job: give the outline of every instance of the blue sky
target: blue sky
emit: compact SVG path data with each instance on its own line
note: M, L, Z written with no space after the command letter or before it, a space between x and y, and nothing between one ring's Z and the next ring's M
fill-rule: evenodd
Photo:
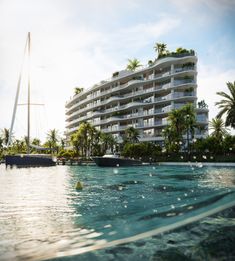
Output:
M155 42L165 42L170 50L182 47L196 50L198 57L198 100L205 99L209 105L210 113L210 119L216 115L218 109L213 105L217 99L216 91L226 91L226 82L235 80L235 1L223 0L180 0L150 1L136 0L43 0L39 1L25 0L0 0L0 129L5 127L9 128L10 124L17 81L22 59L27 32L30 31L32 35L32 51L31 66L33 93L33 100L46 103L43 108L34 108L32 113L33 123L37 127L32 129L32 135L42 138L48 129L57 128L63 134L65 123L65 111L64 104L72 94L75 86L89 87L98 82L111 76L113 72L123 69L126 65L129 58L137 58L145 65L149 59L154 59L156 55L153 48ZM26 132L26 126L24 114L24 108L19 108L15 129L15 136L23 136ZM24 91L20 98L24 101Z

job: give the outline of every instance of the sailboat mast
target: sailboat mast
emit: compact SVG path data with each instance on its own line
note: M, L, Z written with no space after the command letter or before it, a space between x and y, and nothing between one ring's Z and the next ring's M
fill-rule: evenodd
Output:
M31 42L30 35L30 31L28 34L28 99L27 103L28 111L27 119L28 117L27 126L27 154L31 153L30 152L30 43L31 45L30 40Z
M27 37L25 46L24 51L24 57L21 67L19 76L17 86L17 90L15 98L14 106L13 111L11 125L9 135L8 144L7 142L7 146L8 148L11 143L12 139L12 135L14 126L15 119L17 108L19 96L21 83L23 67L24 63L24 60L26 55L28 42L28 38Z

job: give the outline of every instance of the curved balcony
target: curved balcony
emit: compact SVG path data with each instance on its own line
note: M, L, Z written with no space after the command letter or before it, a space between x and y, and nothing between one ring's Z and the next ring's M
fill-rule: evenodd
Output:
M180 73L187 72L194 73L196 69L195 68L194 66L191 66L183 68L178 68L172 71L165 72L154 76L150 79L135 80L131 80L127 83L113 88L112 89L107 91L101 92L97 95L85 98L85 99L79 102L80 105L91 101L106 95L116 91L122 90L134 84L138 84L139 83L153 81L166 78L166 77L170 77ZM70 111L77 107L78 99L85 95L86 95L92 90L87 90L87 91L80 94L79 94L66 104L66 108L70 109L68 110ZM149 70L155 69L156 67L160 65L161 64L156 65L156 66L146 68ZM102 86L108 83L108 81L103 81L103 84L99 85ZM69 104L74 103L76 102L77 103L69 107ZM130 75L122 77L124 79L128 77L130 77ZM109 82L110 83L113 81Z
M159 97L154 99L150 99L145 101L131 102L129 104L121 106L117 106L113 108L107 109L106 110L92 113L89 115L73 120L70 119L69 124L67 124L67 127L74 125L75 123L83 121L92 118L96 116L101 116L109 113L121 111L128 109L137 107L142 106L146 106L150 104L152 105L166 103L166 102L170 103L173 99L174 101L187 100L195 100L196 98L195 93L193 92L186 93L180 92L181 93L176 93L167 95L162 97ZM73 117L77 115L82 112L77 112Z

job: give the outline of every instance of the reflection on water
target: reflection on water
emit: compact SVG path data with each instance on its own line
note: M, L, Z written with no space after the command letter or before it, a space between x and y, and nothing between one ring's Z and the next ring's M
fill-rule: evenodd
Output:
M77 167L59 166L48 168L6 169L1 164L0 169L0 260L11 260L15 259L36 260L82 253L88 251L131 241L164 232L189 223L222 210L235 204L234 190L235 184L234 179L235 173L233 168L215 168L195 167L192 171L191 167L155 167L151 166L132 168L117 168ZM81 191L76 191L75 187L76 181L82 181L85 188Z
M233 168L221 168L223 167L215 169L216 168L208 168L205 173L205 182L204 180L203 184L209 187L220 188L226 188L235 187L235 169Z

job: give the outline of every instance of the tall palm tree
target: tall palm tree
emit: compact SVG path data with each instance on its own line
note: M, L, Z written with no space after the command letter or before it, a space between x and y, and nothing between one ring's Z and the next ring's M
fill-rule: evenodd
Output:
M77 151L77 152L80 150L82 157L88 157L92 154L92 150L96 143L98 134L96 133L97 131L94 126L87 122L82 122L79 127L77 131L71 136L71 142Z
M187 148L189 155L190 153L190 141L189 143L190 138L190 134L191 134L191 138L195 137L194 136L195 129L196 125L196 116L195 109L193 105L189 103L182 107L181 110L183 112L184 118L184 133L186 133L187 141Z
M47 134L47 141L50 143L47 143L51 145L50 146L54 148L57 147L57 143L59 139L58 132L59 131L55 129L51 129Z
M77 130L76 132L72 134L70 139L71 143L74 148L76 152L76 154L79 154L80 149L81 150L81 154L82 158L84 156L83 151L83 140L79 132Z
M219 118L221 118L224 114L226 115L225 126L230 126L233 128L235 128L235 80L234 83L228 82L227 85L228 88L230 93L228 94L224 92L217 92L216 94L224 98L220 101L215 103L219 108L220 109L221 109L217 116Z
M1 134L3 141L3 143L6 147L8 143L10 138L10 130L6 128L2 129L2 136Z
M112 134L106 133L102 133L101 136L101 141L103 146L103 150L104 152L110 149L113 154L114 148L114 146L117 145L117 141L115 139Z
M212 131L211 136L213 136L217 138L218 140L222 141L223 137L224 137L229 134L228 133L228 132L224 122L223 119L219 118L213 118L212 121L209 122L209 130L213 130L213 133Z
M171 129L174 130L175 130L176 134L175 136L177 136L179 140L180 139L181 139L183 133L184 127L184 116L181 110L178 110L174 109L169 113L168 117L168 121L170 122Z
M2 137L0 137L0 151L3 147L3 142L4 142Z
M125 140L128 142L135 143L139 142L139 131L133 127L130 127L126 129L125 132Z
M139 63L141 62L135 58L133 60L129 59L128 60L129 63L128 64L126 69L131 71L135 71L138 67L143 66Z
M162 55L166 50L167 45L164 43L156 43L154 47L155 51L158 53L158 57Z

